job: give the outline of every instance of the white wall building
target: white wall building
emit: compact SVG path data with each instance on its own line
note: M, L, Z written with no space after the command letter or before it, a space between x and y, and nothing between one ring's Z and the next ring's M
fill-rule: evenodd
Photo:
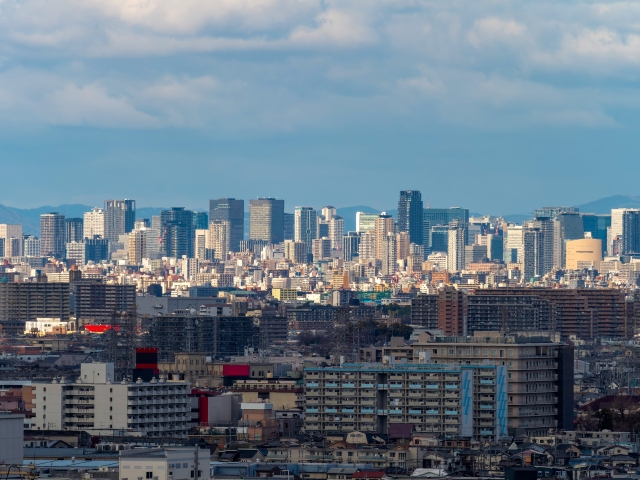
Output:
M96 234L104 238L104 227L105 223L104 210L101 208L93 208L91 212L84 212L84 238L93 238Z
M195 447L167 447L163 448L125 450L120 451L119 464L119 480L189 480L193 479L204 480L211 480L210 455L209 450Z
M35 390L34 407L36 430L83 430L96 434L111 434L116 430L127 430L139 432L149 437L170 436L186 436L188 428L187 406L188 382L167 382L163 380L147 382L114 382L114 365L110 363L89 363L81 365L81 375L75 382L55 381L48 383L34 383Z
M23 236L22 229L22 225L18 224L0 224L0 238L4 239L5 251L4 255L7 257L15 257L22 256L22 242Z

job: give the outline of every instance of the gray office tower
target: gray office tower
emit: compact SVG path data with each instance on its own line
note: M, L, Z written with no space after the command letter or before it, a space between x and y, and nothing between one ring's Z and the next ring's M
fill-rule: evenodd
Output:
M185 255L190 258L194 258L194 241L195 231L193 223L193 212L182 207L174 207L170 210L161 211L160 218L161 251L163 255L170 257L180 258Z
M584 232L590 232L592 238L601 240L603 254L606 250L607 246L607 228L611 226L611 214L603 214L583 213L582 216Z
M640 211L624 211L622 219L622 255L636 254L640 254Z
M134 225L136 216L136 205L135 200L105 200L104 217L104 237L111 242L119 242L119 236L130 232L134 229Z
M343 255L344 261L351 261L358 258L359 254L359 249L361 237L360 238L360 233L356 232L350 231L343 238Z
M423 245L423 204L420 191L407 190L409 191L401 191L398 206L398 228L399 232L405 232L409 233L410 242L419 245Z
M41 216L41 255L46 256L54 256L60 258L64 257L65 249L65 216L56 212L51 213L43 214Z
M433 226L448 226L451 222L456 221L466 227L467 227L469 220L469 210L458 207L444 208L427 208L423 210L423 218L424 226L423 231L431 231ZM425 252L430 251L435 251L432 245L425 241L423 243L425 247ZM465 228L465 245L469 244L468 233L468 228Z
M244 200L240 200L232 198L222 198L215 200L210 200L209 218L209 222L216 221L229 221L231 231L230 234L230 247L231 251L239 251L240 241L244 239Z
M294 240L295 233L295 229L294 224L295 226L294 214L290 213L284 213L284 240Z
M195 212L194 210L193 215L193 219L194 229L209 229L208 213L204 212Z
M83 218L66 218L65 221L65 243L78 242L82 242L84 237L83 232Z
M269 198L250 199L250 233L249 238L252 240L265 240L272 244L277 244L284 241L284 200Z

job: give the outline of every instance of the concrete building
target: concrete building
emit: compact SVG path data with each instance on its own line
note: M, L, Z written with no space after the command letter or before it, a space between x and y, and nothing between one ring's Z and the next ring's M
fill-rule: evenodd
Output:
M295 229L294 225L295 223L294 214L290 213L284 213L284 240L294 240L295 234Z
M56 211L51 213L43 214L41 216L41 253L46 256L53 256L59 258L63 258L65 251L65 234L64 215L58 214Z
M383 248L387 248L389 246L382 246L389 243L388 237L389 233L394 235L394 245L395 243L395 223L392 216L382 212L377 218L375 222L375 258L379 259L383 259Z
M260 402L244 402L241 404L242 418L238 423L237 433L239 440L243 440L251 442L262 442L278 439L278 423L274 415L273 408L273 404L266 402L258 401Z
M83 219L83 233L86 238L92 238L95 236L99 236L104 237L104 231L105 221L104 210L101 208L94 207L91 212L85 212Z
M174 207L169 210L162 210L160 216L160 230L161 246L160 250L163 256L180 258L184 255L194 258L194 238L195 230L193 227L193 220L192 216L193 212L182 207Z
M398 232L406 232L409 236L409 242L419 245L423 245L423 204L420 191L411 190L401 191L398 203Z
M566 257L565 268L568 270L575 270L592 267L599 271L602 258L602 243L601 239L586 238L578 240L571 240L566 242Z
M201 261L209 260L212 258L210 254L211 249L210 246L210 233L208 225L206 229L195 229L195 238L194 253L196 258Z
M196 447L164 447L160 448L146 448L120 451L119 462L119 480L190 480L195 478L205 480L211 480L210 457L210 450Z
M226 256L231 250L231 223L227 220L215 220L210 222L209 235L209 247L212 252L215 259L222 260L226 260Z
M546 244L545 239L545 234L539 227L526 227L523 231L523 273L525 282L528 282L537 276L542 276L546 273L545 268L545 248Z
M129 311L135 308L136 304L136 285L124 285L95 283L77 282L73 284L73 301L75 309L75 316L80 327L85 324L102 323L109 322L115 314Z
M185 437L188 429L187 398L189 391L189 382L167 382L163 380L148 382L137 381L133 383L124 381L116 382L113 363L87 363L81 365L80 377L73 381L68 382L55 380L47 383L34 383L35 425L38 430L72 430L87 431L94 435L113 435L115 431L131 430L149 437Z
M239 247L240 241L244 239L244 200L232 198L222 198L215 200L210 200L209 205L209 222L216 221L229 221L229 237L230 251L239 251Z
M284 257L291 260L297 264L303 264L307 263L307 252L306 243L299 241L285 240L284 245Z
M375 231L375 222L379 215L378 213L374 213L356 212L356 233L364 233L372 231Z
M82 242L84 237L83 228L83 218L65 218L65 243L78 242Z
M294 214L294 240L297 241L305 242L308 256L312 255L312 241L318 237L317 212L311 207L295 207Z
M524 259L524 239L523 235L524 231L522 225L508 224L506 228L506 236L504 240L504 259L505 263L523 263Z
M407 260L410 254L410 245L411 245L409 233L407 232L400 232L396 234L396 256L397 260Z
M4 329L23 332L26 321L35 321L39 318L55 318L65 321L69 319L69 283L0 283L0 323Z
M23 242L23 252L24 256L29 257L41 257L40 239L34 236L25 236Z
M24 424L24 415L14 414L6 412L0 412L0 465L18 465L22 466L23 462Z
M368 231L360 234L359 258L363 260L372 260L376 258L376 236L374 231Z
M331 248L335 250L341 250L343 245L343 240L345 227L344 226L344 219L339 216L335 215L331 217L328 223L328 236L331 242Z
M396 236L393 232L389 232L386 236L382 238L380 243L378 243L378 238L376 238L376 247L380 249L377 254L378 258L381 262L381 267L380 274L384 276L393 275L397 269L397 251Z
M465 267L466 254L465 251L465 245L466 229L462 224L453 222L449 225L448 230L447 268L447 271L451 272L462 271Z
M250 211L250 231L249 238L253 240L264 240L271 244L276 244L284 241L284 200L272 198L251 199L249 203Z
M347 364L337 367L308 367L304 369L305 391L305 432L312 434L343 434L354 431L388 434L395 424L411 424L416 432L437 435L473 437L479 440L494 441L507 436L507 370L506 366L486 365L434 365L424 359L418 364L368 364Z
M618 208L611 210L611 224L607 242L608 242L608 255L612 256L616 254L620 254L622 252L613 252L613 241L618 238L622 239L624 229L623 220L625 213L634 212L640 212L640 209L628 208Z
M118 242L120 236L128 233L133 230L136 216L136 204L135 200L124 199L126 200L105 200L104 211L104 237L111 242ZM99 213L94 221L98 221Z
M312 249L313 261L316 262L322 260L331 258L331 240L325 236L321 238L313 239L312 242Z
M23 256L23 246L22 242L23 236L22 229L22 225L18 224L0 224L0 239L4 239L5 251L3 256L10 257ZM18 239L17 248L13 248L13 244L10 240L12 239Z
M342 245L343 258L346 262L351 261L359 257L360 244L361 238L360 234L356 232L348 232L343 238L343 247Z

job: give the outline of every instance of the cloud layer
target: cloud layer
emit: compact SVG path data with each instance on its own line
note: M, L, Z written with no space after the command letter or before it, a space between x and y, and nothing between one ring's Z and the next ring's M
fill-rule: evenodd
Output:
M523 2L504 0L454 1L280 0L57 0L4 0L0 2L0 123L16 125L66 125L105 128L211 128L227 134L286 132L308 129L338 129L353 123L382 126L389 123L461 125L484 129L512 129L540 126L615 127L625 122L618 113L637 110L640 100L634 84L640 70L640 5L635 2Z

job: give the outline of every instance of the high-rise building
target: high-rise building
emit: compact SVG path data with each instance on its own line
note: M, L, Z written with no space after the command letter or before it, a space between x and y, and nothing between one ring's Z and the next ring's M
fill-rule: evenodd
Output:
M411 245L409 233L405 231L401 231L396 234L396 244L397 250L396 254L397 260L406 260L410 254L410 245Z
M135 200L126 200L105 200L104 217L104 237L111 242L118 242L120 236L128 233L133 230L136 216L136 204Z
M542 216L535 217L533 222L528 222L528 226L539 229L543 236L543 245L542 249L543 263L540 275L544 275L552 270L555 264L554 251L556 250L555 245L555 219L559 214L554 217L540 217Z
M343 253L343 257L345 261L351 261L359 256L359 252L361 237L359 233L355 232L348 232L343 238L343 245L342 249Z
M160 232L161 242L161 251L163 255L170 257L181 258L184 254L191 258L195 255L193 254L194 244L194 233L192 211L187 210L183 207L174 207L170 210L161 211L161 228Z
M381 267L381 275L386 276L392 275L396 272L397 266L397 252L396 235L391 231L383 238L382 238L380 243L379 258L382 262ZM378 240L377 235L375 240Z
M214 259L225 260L228 252L231 251L231 222L227 220L215 220L210 222L209 237L210 245L210 249L213 250Z
M566 250L565 245L567 241L584 239L585 236L583 219L579 213L560 213L555 217L554 224L554 260L553 267L561 268L565 265L566 255Z
M288 240L284 240L284 257L291 260L297 264L303 264L307 263L307 251L306 246L303 242Z
M78 243L82 241L84 237L83 226L83 218L65 218L65 240L67 243L76 242Z
M628 210L623 213L622 218L622 247L621 252L623 255L636 254L640 254L640 211L636 210Z
M207 229L209 224L208 213L204 212L199 212L193 211L193 218L194 230L198 230Z
M387 240L388 233L395 234L395 223L393 217L383 212L376 218L375 225L375 236L376 240L375 251L375 258L382 259L383 251L383 245Z
M0 282L0 322L3 326L3 331L8 330L10 326L19 327L19 331L24 332L25 321L35 321L39 318L55 318L65 321L69 320L70 311L69 283L45 282L38 282L26 283L12 282L4 283Z
M79 242L74 241L66 243L66 259L73 262L79 266L84 266L86 262L85 259L85 246L84 242Z
M503 248L503 239L501 235L495 234L488 234L484 235L479 235L478 240L479 245L485 246L487 248L486 255L487 258L492 261L498 261L502 262L504 257Z
M546 244L544 239L545 235L541 228L537 226L530 226L523 229L523 270L524 280L528 282L535 277L545 275L545 256L544 252Z
M98 263L109 259L109 243L107 239L96 236L93 238L88 238L84 239L85 249L85 263L91 262ZM156 236L156 242L157 240L157 234Z
M27 257L40 257L41 255L40 239L34 236L25 236L23 242L23 255Z
M464 225L454 221L450 224L448 229L447 270L450 272L462 271L465 267L465 259L466 261L465 247L466 229Z
M284 200L272 198L251 199L249 203L250 211L250 239L257 240L265 240L273 245L285 241L284 232L285 228L284 221L285 216L284 211Z
M429 236L430 237L429 244L429 253L442 252L448 252L448 239L449 225L435 225L430 227Z
M4 243L5 249L4 256L9 257L23 256L22 242L23 242L22 224L0 224L0 239L4 239ZM12 242L11 239L18 239L18 242Z
M420 191L410 190L406 191L401 191L398 206L398 228L399 232L405 232L409 234L410 242L421 245L423 244L423 204Z
M376 213L356 212L356 232L361 233L365 233L371 231L375 231L375 223L380 214Z
M524 259L523 225L508 224L506 228L506 238L504 238L504 261L507 263L523 263Z
M376 258L376 238L375 231L367 231L360 234L360 239L359 258L366 261L372 260Z
M244 200L231 198L221 198L214 200L210 200L209 222L216 221L229 221L229 234L230 242L229 251L239 251L240 241L244 239Z
M588 268L591 266L597 270L600 270L600 263L602 259L602 241L599 239L586 238L577 240L570 240L566 242L566 259L565 268L568 270L576 270L584 268Z
M331 242L331 248L339 251L342 247L342 240L344 236L344 220L341 216L333 215L329 221L328 226L328 236Z
M557 215L564 213L579 213L579 209L576 207L568 207L543 207L539 209L534 209L534 218L539 217L543 217L552 219L555 219Z
M439 208L427 208L423 210L423 222L427 224L431 228L438 225L447 226L452 222L457 221L461 226L465 227L465 245L468 244L468 231L466 227L469 222L469 210L458 207L452 207L447 209ZM432 246L431 247L431 251L435 251Z
M65 243L65 216L56 212L41 215L41 253L46 256L54 256L60 258L64 257Z
M295 207L295 236L295 241L300 241L305 242L307 249L307 254L312 255L312 243L313 239L317 238L317 212L311 207Z
M315 239L312 240L312 249L313 261L316 262L322 260L331 258L331 243L330 239L326 237Z
M83 231L84 238L93 238L97 236L105 237L105 219L104 210L101 208L93 208L91 212L84 212Z
M284 213L284 240L294 240L295 234L295 223L294 214L288 213Z
M600 214L585 213L581 214L583 222L583 229L585 233L590 233L592 238L601 240L603 251L603 255L606 251L607 247L607 231L611 226L612 219L611 214Z
M194 248L195 258L201 261L210 260L210 253L209 255L210 247L209 232L209 228L205 229L197 229L195 232L195 243Z

